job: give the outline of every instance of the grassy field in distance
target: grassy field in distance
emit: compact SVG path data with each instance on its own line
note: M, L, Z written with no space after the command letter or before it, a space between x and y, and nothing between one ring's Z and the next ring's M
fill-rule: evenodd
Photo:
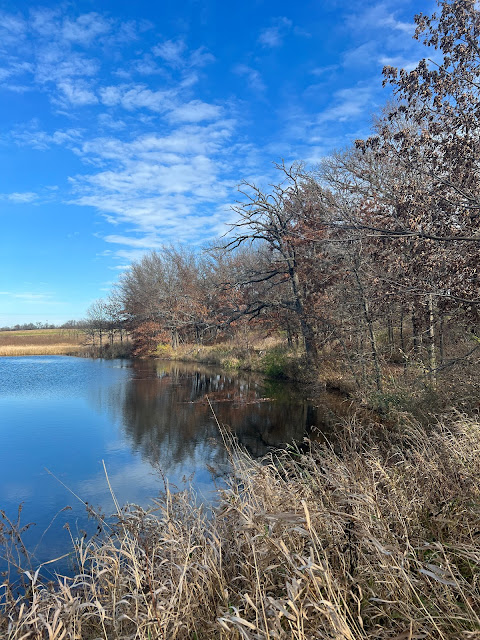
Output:
M38 329L36 330L0 331L0 356L50 355L72 354L80 350L85 336L80 331L73 329Z

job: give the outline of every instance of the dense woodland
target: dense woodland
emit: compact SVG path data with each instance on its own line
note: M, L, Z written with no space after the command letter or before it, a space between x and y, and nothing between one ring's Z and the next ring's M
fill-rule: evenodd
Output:
M97 301L87 312L92 341L113 341L115 332L128 331L133 337L136 355L154 354L158 344L209 343L236 336L248 327L283 336L285 343L303 346L308 368L320 368L327 357L340 364L358 387L372 386L381 392L393 366L411 370L428 385L435 386L439 374L460 363L463 369L473 361L480 347L479 302L480 129L479 52L480 14L473 1L441 2L437 17L416 16L416 37L430 47L435 63L423 60L412 71L384 68L384 84L393 89L393 99L375 119L372 136L327 158L313 170L300 163L276 165L276 182L265 189L244 181L235 209L238 219L228 234L201 252L186 246L170 246L144 256L122 276L107 301Z

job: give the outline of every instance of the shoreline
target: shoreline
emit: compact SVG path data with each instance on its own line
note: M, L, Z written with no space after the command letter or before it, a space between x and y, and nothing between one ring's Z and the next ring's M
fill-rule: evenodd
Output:
M131 504L119 509L113 529L89 540L71 540L78 574L48 582L35 573L23 574L25 593L22 597L6 583L0 607L0 630L13 640L23 637L109 638L134 636L142 640L157 638L235 640L262 637L294 638L335 637L342 640L402 637L445 638L476 637L480 631L480 559L477 542L471 532L480 530L479 501L480 460L476 454L480 441L480 422L458 416L448 422L437 422L428 433L415 422L398 423L380 435L378 422L359 428L354 418L339 424L341 438L335 449L326 444L311 442L257 462L238 447L227 431L221 430L235 467L227 489L219 491L219 506L208 516L190 492L166 493L146 510Z

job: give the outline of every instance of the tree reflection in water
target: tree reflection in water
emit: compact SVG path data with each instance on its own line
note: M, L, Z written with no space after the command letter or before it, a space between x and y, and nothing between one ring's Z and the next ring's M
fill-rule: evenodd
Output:
M300 442L311 427L316 425L316 410L295 395L289 385L278 385L272 395L272 388L266 388L258 377L245 373L233 375L210 368L182 363L143 360L132 362L133 373L120 399L124 428L133 448L152 464L166 472L173 465L198 467L200 461L219 469L226 467L227 457L217 425L207 400L209 398L219 422L227 426L244 446L256 457L264 455L271 449L294 441Z

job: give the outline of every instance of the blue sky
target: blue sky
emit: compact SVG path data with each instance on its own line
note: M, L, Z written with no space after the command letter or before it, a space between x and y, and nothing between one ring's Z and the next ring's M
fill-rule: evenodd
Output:
M58 323L83 317L90 302L106 294L128 263L164 243L179 241L197 245L224 232L234 217L229 207L237 198L237 186L243 178L263 185L275 179L272 162L302 160L312 167L334 149L343 148L354 139L368 135L372 115L379 110L389 97L389 89L382 89L382 65L411 67L426 53L413 38L413 14L435 10L432 2L401 0L395 2L246 0L237 3L217 0L81 2L40 4L18 1L0 3L0 326L33 321Z

